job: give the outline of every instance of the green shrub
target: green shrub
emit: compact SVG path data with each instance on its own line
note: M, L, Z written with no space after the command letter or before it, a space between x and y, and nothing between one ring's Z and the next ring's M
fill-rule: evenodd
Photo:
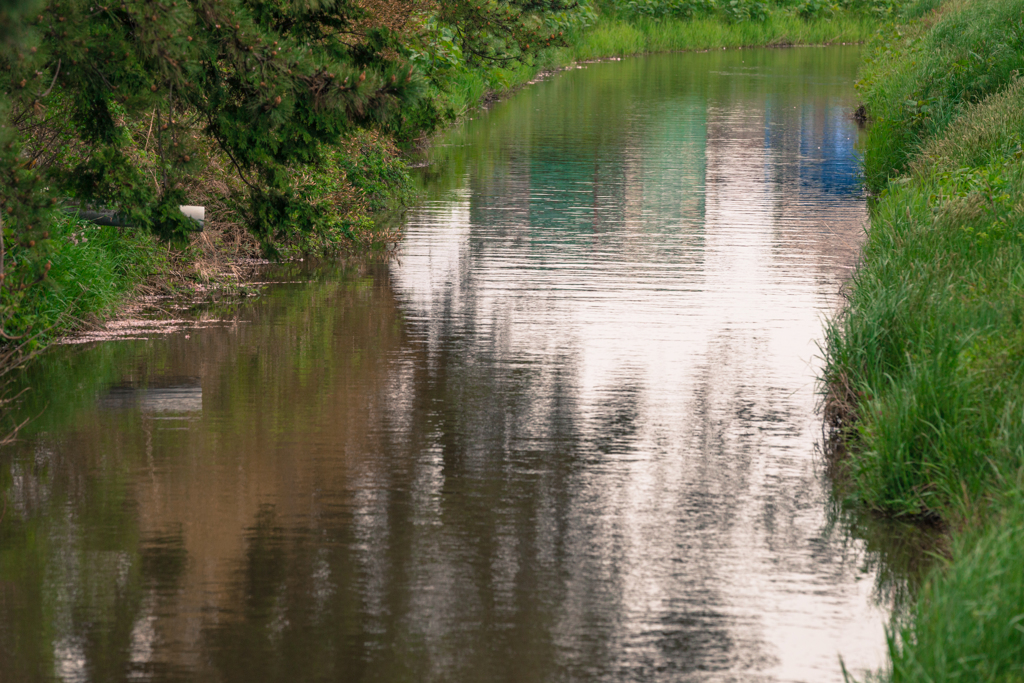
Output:
M669 17L680 18L688 18L698 15L711 15L717 8L715 0L627 0L622 8L625 14L632 17L641 16L653 18Z
M764 22L769 16L769 7L768 3L761 0L723 0L721 10L725 18L729 21L735 23L750 21L755 22Z
M797 13L804 18L814 18L824 16L829 16L835 13L838 8L837 4L824 0L803 0L796 8Z

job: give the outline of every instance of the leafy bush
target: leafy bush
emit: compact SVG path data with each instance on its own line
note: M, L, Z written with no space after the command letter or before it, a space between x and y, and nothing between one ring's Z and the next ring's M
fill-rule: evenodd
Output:
M838 9L837 5L826 0L803 0L796 8L797 13L802 17L807 18L813 18L832 15Z
M413 197L413 186L404 160L392 143L385 138L370 131L362 131L334 150L330 158L331 164L325 168L326 172L341 172L346 181L350 184L365 202L365 209L372 213L380 213L395 209L410 202Z
M294 185L301 191L306 205L318 214L318 224L305 231L287 231L287 227L304 217L292 214L278 224L283 228L267 238L273 240L282 254L288 256L300 254L322 256L338 251L340 244L364 244L374 231L374 215L386 214L408 204L414 197L413 184L402 155L386 135L364 130L351 135L343 144L327 147L322 153L322 160L318 165L297 169Z
M729 21L736 23L749 21L756 22L763 22L768 18L769 12L769 7L768 3L761 0L729 0L721 5L721 10L725 18Z
M174 208L185 200L180 186L198 171L203 148L217 145L230 159L248 194L244 216L270 253L275 249L273 235L319 230L318 212L307 205L305 193L292 184L295 168L321 163L323 151L361 127L408 131L415 124L436 125L438 111L420 104L427 83L445 79L444 65L505 64L527 59L543 48L564 43L563 31L575 24L580 5L574 0L524 0L430 3L420 0L393 3L334 0L312 3L252 3L241 0L193 0L157 5L139 0L98 7L84 0L49 0L36 12L11 15L17 40L0 41L0 98L11 107L0 113L9 125L11 168L29 158L38 169L21 179L24 186L42 170L48 178L32 192L48 200L46 186L60 199L70 197L115 208L166 239L182 239L192 227ZM144 169L132 151L130 131L146 120L151 163ZM23 231L38 221L16 220L27 195L5 193L8 217ZM53 155L53 144L70 142L78 154ZM283 229L278 220L294 221Z
M628 0L623 8L627 16L640 16L652 18L670 17L675 18L688 18L698 15L705 15L712 14L716 9L716 0Z

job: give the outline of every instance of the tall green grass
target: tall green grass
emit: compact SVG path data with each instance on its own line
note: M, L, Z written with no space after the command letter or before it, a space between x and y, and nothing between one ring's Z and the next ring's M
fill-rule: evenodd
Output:
M971 534L957 541L953 560L944 573L934 575L921 593L912 617L889 637L890 669L883 675L894 683L1018 683L1024 680L1024 555L1024 508L1018 501L984 532Z
M169 266L166 247L161 246L155 237L145 232L127 228L100 227L65 214L58 214L52 224L48 258L52 266L46 278L29 289L13 317L6 322L7 332L19 335L38 335L41 343L75 328L95 322L113 314L126 298L152 277L167 273Z
M991 217L986 202L973 191L957 197L955 183L938 172L910 186L897 186L877 205L861 267L851 286L848 311L828 328L830 381L852 387L857 405L857 457L850 462L856 497L869 507L896 514L937 516L949 520L967 519L989 504L989 493L1001 478L1012 477L1021 464L1020 431L1024 396L1024 216L1007 210L1005 224ZM1005 179L1010 192L1024 193L1024 175L1016 170ZM935 197L952 197L945 209L935 212Z
M850 286L848 308L827 330L828 377L834 386L847 387L849 408L856 411L856 456L850 464L856 497L867 506L897 514L931 515L954 521L969 519L990 506L993 495L1024 463L1024 188L1020 141L1024 136L1024 82L1018 81L1006 90L971 108L941 136L930 141L913 161L912 174L892 183L873 209L872 225L863 255L863 263Z
M572 59L564 50L549 50L541 53L531 64L520 63L505 67L498 67L462 70L450 76L445 83L438 88L435 95L441 105L455 116L461 116L471 108L485 101L491 96L504 94L517 88L532 80L542 71L561 67L571 63Z
M827 380L830 387L829 414L849 444L844 464L849 495L866 507L897 516L925 516L941 520L954 538L952 563L931 575L911 617L897 628L890 640L891 666L879 676L892 682L1024 682L1024 269L1024 78L1024 0L954 0L910 25L897 26L876 43L862 83L873 122L866 148L866 177L878 194L860 268L848 288L848 307L827 329Z
M872 16L853 12L840 12L828 17L803 18L782 8L773 8L764 22L749 21L730 23L711 17L699 17L691 19L653 18L640 17L627 19L604 16L568 51L572 59L579 60L657 52L764 46L801 45L820 45L844 42L861 42L870 38L877 29L879 21Z

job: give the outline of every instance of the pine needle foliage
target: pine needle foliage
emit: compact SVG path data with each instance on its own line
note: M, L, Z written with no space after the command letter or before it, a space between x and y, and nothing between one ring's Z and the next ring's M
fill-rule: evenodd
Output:
M176 209L183 200L181 179L196 170L197 146L214 143L227 153L248 188L245 218L269 252L290 233L316 230L318 216L291 183L294 167L321 162L321 150L360 126L397 126L423 94L424 76L411 61L409 48L426 17L455 29L466 59L506 62L523 59L558 37L550 15L576 6L564 0L512 2L408 2L199 0L126 1L52 0L20 25L24 43L38 48L27 58L23 50L6 52L0 64L0 73L8 77L5 94L14 106L9 118L20 133L29 134L48 123L45 113L53 107L82 143L70 158L52 159L52 150L37 144L28 161L48 161L48 175L60 192L85 202L114 207L167 240L183 237L193 227ZM126 154L125 122L142 117L151 118L153 143L160 160L157 183L149 181ZM199 126L206 137L190 135Z

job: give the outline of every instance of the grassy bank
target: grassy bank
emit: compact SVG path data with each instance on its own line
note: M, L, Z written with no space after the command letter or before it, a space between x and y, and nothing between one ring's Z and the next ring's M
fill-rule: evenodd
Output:
M657 52L762 46L821 45L849 42L862 42L870 38L878 28L878 21L873 15L857 12L838 12L832 15L807 18L781 8L774 8L763 21L725 22L717 18L703 17L686 20L602 16L569 52L573 60L579 60Z
M802 17L795 6L766 6L763 20L731 21L722 16L654 17L616 12L611 5L595 17L593 23L569 38L569 46L542 51L532 63L506 68L465 70L453 76L434 96L457 117L483 101L502 96L533 80L540 72L559 69L581 61L663 52L774 46L823 45L864 42L873 36L881 23L880 16L867 10L845 10L822 4L825 10L816 16Z
M1024 82L1018 77L1024 64L1024 0L952 1L912 22L894 28L877 41L860 83L871 124L865 156L865 175L877 195L862 264L849 289L847 310L828 328L826 377L830 388L826 417L842 434L847 449L841 464L847 493L861 505L888 514L932 519L944 524L954 537L952 562L932 575L913 615L891 638L892 667L882 677L894 681L1024 681L1024 573L1020 565L1024 538L1021 490L1024 473L1024 268Z

